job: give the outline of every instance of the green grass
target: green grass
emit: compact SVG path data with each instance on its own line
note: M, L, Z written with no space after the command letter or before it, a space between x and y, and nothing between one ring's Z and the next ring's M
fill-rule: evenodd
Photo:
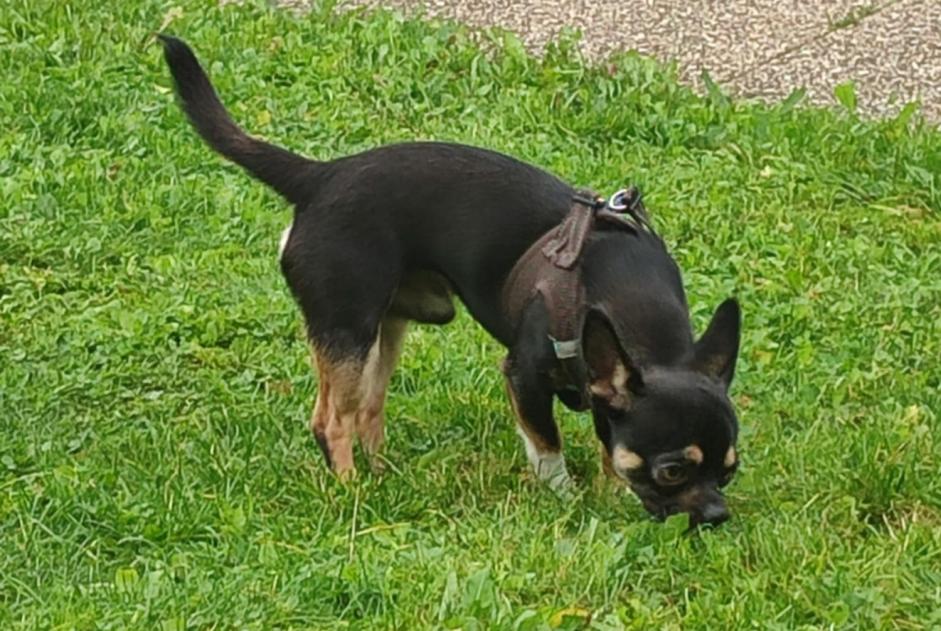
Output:
M328 475L306 425L315 389L297 313L280 276L275 247L290 212L275 195L207 151L175 106L160 51L146 39L173 6L164 2L92 3L10 0L0 8L0 477L0 628L465 628L743 628L926 629L941 626L941 394L941 136L908 108L899 119L865 122L852 113L802 108L795 98L773 106L728 101L715 87L705 99L678 85L673 72L631 55L594 70L564 41L540 61L525 55L518 41L494 31L474 39L455 25L320 11L301 17L256 6L189 3L168 29L193 44L236 118L254 133L324 159L399 139L448 139L495 148L541 165L576 183L607 191L639 181L657 225L682 266L698 331L719 300L734 292L744 304L743 348L733 393L741 412L743 469L729 490L734 519L720 529L683 536L680 523L652 524L634 499L605 486L588 417L563 414L568 457L584 491L575 502L563 503L531 479L496 369L502 351L465 314L447 328L413 327L388 400L390 473L343 487Z

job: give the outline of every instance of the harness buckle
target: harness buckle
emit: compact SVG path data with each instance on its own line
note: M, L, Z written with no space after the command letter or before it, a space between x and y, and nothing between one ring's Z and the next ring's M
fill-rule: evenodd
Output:
M578 357L580 349L580 340L576 338L571 340L557 340L549 336L555 354L558 359L569 359Z

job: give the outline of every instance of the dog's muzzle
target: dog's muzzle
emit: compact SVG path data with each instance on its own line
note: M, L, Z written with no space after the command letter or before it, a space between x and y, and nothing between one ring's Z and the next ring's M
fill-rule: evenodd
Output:
M689 515L690 526L706 525L717 526L728 520L730 516L725 499L718 489L704 486L696 486L671 497L663 497L655 494L651 495L639 496L644 506L655 518L662 520L674 514L684 512Z

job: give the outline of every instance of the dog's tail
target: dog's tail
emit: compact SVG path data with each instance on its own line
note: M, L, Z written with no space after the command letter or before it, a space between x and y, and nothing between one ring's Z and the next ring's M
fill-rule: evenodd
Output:
M248 135L232 120L190 47L180 39L160 34L166 61L171 71L182 106L192 124L205 141L215 150L248 171L251 175L270 186L289 201L296 204L304 201L313 182L311 178L319 163Z

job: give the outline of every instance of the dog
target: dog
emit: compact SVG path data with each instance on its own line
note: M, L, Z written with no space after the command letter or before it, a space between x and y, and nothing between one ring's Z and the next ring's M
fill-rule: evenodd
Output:
M678 512L688 513L691 524L719 524L730 516L721 490L738 468L738 421L728 394L738 357L741 315L734 297L720 304L701 338L694 340L680 269L650 225L635 188L604 201L538 168L496 152L458 144L422 142L389 145L329 161L312 160L248 135L231 119L190 47L178 38L160 35L181 107L207 145L273 189L294 206L294 220L282 235L279 249L282 272L303 316L320 384L309 426L330 467L343 480L355 474L353 446L357 438L371 465L381 469L380 451L385 439L384 400L409 322L445 325L455 317L454 296L460 300L476 321L507 350L503 371L518 430L537 477L561 492L572 488L552 407L555 396L571 409L591 411L605 471L631 488L651 514L660 519Z

